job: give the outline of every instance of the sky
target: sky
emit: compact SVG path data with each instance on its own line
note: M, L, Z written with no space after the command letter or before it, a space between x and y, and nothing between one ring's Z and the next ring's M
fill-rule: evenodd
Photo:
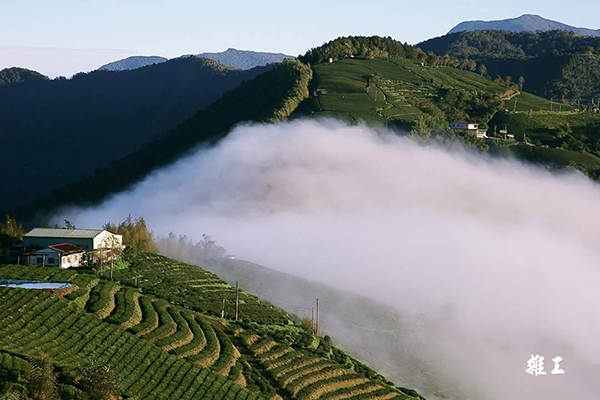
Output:
M208 51L223 51L230 47L247 50L280 52L296 55L339 36L348 35L385 35L406 42L413 43L444 34L461 21L477 19L485 20L511 18L527 13L537 14L572 25L600 29L596 18L600 11L600 3L577 0L569 2L550 0L532 0L528 2L509 0L501 2L476 0L401 2L390 0L355 1L309 0L294 2L277 0L210 2L188 0L176 1L154 0L104 1L59 0L51 2L39 0L4 0L0 17L0 68L16 65L33 69L51 76L63 75L69 76L76 72L95 69L104 63L131 55L158 55L169 57Z

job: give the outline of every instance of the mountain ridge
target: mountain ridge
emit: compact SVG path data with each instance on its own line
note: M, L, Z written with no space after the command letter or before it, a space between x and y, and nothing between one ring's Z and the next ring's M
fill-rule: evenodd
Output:
M131 56L123 59L108 63L98 68L98 70L113 71L118 71L131 70L136 69L155 64L162 63L168 61L168 59L164 57L158 56Z
M245 70L274 63L278 63L287 58L295 58L292 56L281 53L259 52L248 50L241 50L230 47L226 50L221 52L207 52L196 54L183 55L177 58L197 57L214 61L224 65ZM122 71L138 69L151 65L167 62L170 59L160 56L132 56L103 65L97 70L116 71Z
M1 196L0 210L11 214L20 205L29 203L38 194L77 180L99 168L105 168L112 162L137 149L221 97L224 93L237 87L244 81L252 79L270 68L266 67L245 71L233 69L210 60L197 58L187 59L182 58L129 71L98 71L76 74L73 78L36 81L5 85L0 88L0 140L9 150L0 159L0 167L5 171L4 182L17 192L20 196ZM58 162L56 157L31 157L28 152L32 144L50 154L69 155Z
M488 30L504 30L516 32L533 31L566 30L582 36L600 36L600 29L594 29L572 26L556 21L544 18L538 15L532 14L524 14L518 17L500 20L485 21L481 20L465 21L458 24L448 32L450 34L465 31Z
M40 81L49 80L48 77L36 71L24 68L16 67L11 67L0 70L0 86L12 83L19 83L33 81Z

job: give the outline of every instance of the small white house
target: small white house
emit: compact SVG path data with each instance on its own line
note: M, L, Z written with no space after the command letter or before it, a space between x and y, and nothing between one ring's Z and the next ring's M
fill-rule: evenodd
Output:
M63 269L82 266L85 254L85 252L82 248L66 243L51 245L46 248L37 251L29 256L29 263L32 264L46 266L57 266Z
M479 129L479 124L475 123L472 123L464 121L457 121L449 124L449 128L456 130L464 130L475 131Z
M487 138L487 130L479 128L479 123L474 123L463 121L457 121L449 124L449 127L454 130L462 131L466 131L473 134L478 138Z

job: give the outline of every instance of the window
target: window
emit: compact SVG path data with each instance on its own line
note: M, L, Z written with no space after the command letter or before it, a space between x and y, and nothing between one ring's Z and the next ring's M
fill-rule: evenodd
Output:
M37 257L36 262L38 264L43 264L43 257Z
M48 260L48 264L55 264L55 258L53 257L49 257Z

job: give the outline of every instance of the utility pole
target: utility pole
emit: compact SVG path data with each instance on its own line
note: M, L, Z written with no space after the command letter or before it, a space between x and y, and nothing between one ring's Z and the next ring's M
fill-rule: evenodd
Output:
M516 114L517 100L518 100L516 96L515 98L513 110L513 114Z
M239 319L239 281L236 281L236 295L235 314L235 321L238 321Z
M225 315L225 303L226 299L224 298L223 297L222 307L221 318L224 319Z
M320 332L319 321L319 301L317 297L316 302L316 336L318 337Z
M114 264L114 242L111 241L111 262L110 275L110 279L113 280Z
M314 324L314 307L311 307L311 335L315 336L314 335L315 333Z

